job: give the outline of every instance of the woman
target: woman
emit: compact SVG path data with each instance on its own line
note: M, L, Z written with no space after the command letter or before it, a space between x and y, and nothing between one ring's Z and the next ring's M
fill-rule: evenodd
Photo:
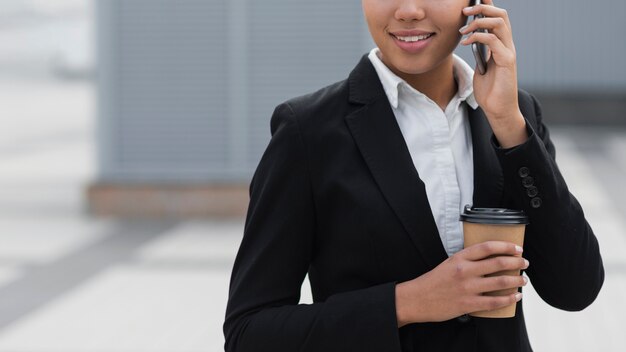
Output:
M225 325L226 351L531 351L525 327L520 293L492 298L481 293L526 285L524 276L489 278L484 275L508 269L524 269L540 296L552 306L567 310L581 310L593 302L603 284L604 272L596 239L577 201L569 192L554 160L554 149L535 97L518 89L515 51L508 14L488 0L482 5L466 8L467 0L362 0L365 17L377 48L359 62L348 79L277 106L271 121L272 139L254 175L244 236L233 270ZM529 218L523 250L508 242L488 242L463 249L463 233L458 217L464 205L523 209ZM452 53L463 34L470 34L460 44L485 43L492 54L485 75L474 74L467 64ZM507 319L472 318L467 313L498 308L517 302L517 316ZM308 272L315 303L298 306L301 285ZM485 15L463 28L468 16ZM470 33L485 28L489 33Z

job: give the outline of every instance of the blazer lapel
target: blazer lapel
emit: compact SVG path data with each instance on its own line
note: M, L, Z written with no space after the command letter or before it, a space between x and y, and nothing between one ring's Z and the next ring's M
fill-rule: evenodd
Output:
M433 268L447 258L428 201L424 184L417 173L394 115L375 70L365 55L350 76L350 102L364 104L361 108L345 117L346 122L357 145L379 187L418 250L429 266Z
M474 110L468 107L473 149L474 173L474 182L473 205L477 207L499 207L502 203L503 188L504 182L502 171L499 161L491 143L491 138L493 134L492 130L482 109L478 108Z

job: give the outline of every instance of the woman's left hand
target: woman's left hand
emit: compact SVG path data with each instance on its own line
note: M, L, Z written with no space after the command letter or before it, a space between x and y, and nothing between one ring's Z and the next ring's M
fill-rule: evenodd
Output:
M526 134L525 128L519 129L525 126L525 122L519 108L518 99L518 90L515 46L513 42L511 26L506 10L493 6L493 0L483 0L483 4L463 9L463 15L468 16L482 14L485 18L477 18L461 30L461 34L470 34L467 38L461 41L461 45L469 45L475 42L479 42L487 45L491 54L487 63L487 72L483 75L475 72L473 84L475 98L485 113L500 143L517 145L525 140ZM498 136L497 130L505 130L515 126L516 136L510 136L506 135ZM477 32L471 33L479 29L486 29L490 33ZM505 139L508 143L504 143L501 139Z

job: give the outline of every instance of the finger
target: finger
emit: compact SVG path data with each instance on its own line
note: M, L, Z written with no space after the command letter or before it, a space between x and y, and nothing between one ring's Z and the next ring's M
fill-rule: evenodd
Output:
M497 65L500 66L510 66L515 65L515 57L516 55L514 49L507 48L494 33L486 33L476 32L459 42L463 45L468 45L475 42L479 42L488 46Z
M524 258L517 256L499 256L490 258L475 262L476 265L472 266L471 273L477 276L482 276L500 272L505 271L517 270L521 270L525 269L529 266L529 262Z
M517 256L521 255L523 251L522 247L515 245L514 243L502 241L487 241L473 245L457 253L459 255L468 260L475 261L481 260L494 255L506 255Z
M468 285L468 291L475 293L483 293L515 288L523 287L527 284L528 280L525 276L521 275L511 276L513 275L502 275L493 277L479 278L471 281Z
M504 9L496 7L492 5L486 4L480 4L482 5L471 6L463 9L463 14L466 16L472 16L476 15L481 14L486 17L498 17L503 18L508 28L511 29L510 18L509 20L508 12Z
M493 310L507 306L511 304L515 304L523 298L523 294L521 292L517 292L509 295L501 296L481 296L477 297L473 305L473 311L486 311Z
M486 18L476 19L466 26L461 28L459 31L463 34L467 34L481 29L485 29L494 34L504 43L506 47L511 48L513 47L513 42L511 33L504 20L499 17L494 18Z

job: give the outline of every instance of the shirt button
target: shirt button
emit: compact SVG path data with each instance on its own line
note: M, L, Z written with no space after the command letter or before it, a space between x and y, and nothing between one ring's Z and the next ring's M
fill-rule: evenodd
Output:
M467 315L469 314L464 314L464 315L457 317L457 321L460 323L464 324L470 322L471 320L471 316Z
M519 176L522 178L529 176L530 172L529 168L527 167L521 167L518 172Z
M522 181L522 185L526 188L528 188L534 185L534 179L532 177L528 176L526 177L524 177Z
M537 196L538 194L538 188L534 186L531 186L527 188L527 193L528 197L532 198Z
M538 208L542 205L542 201L541 198L537 197L536 197L531 200L531 206L536 209L537 208Z

